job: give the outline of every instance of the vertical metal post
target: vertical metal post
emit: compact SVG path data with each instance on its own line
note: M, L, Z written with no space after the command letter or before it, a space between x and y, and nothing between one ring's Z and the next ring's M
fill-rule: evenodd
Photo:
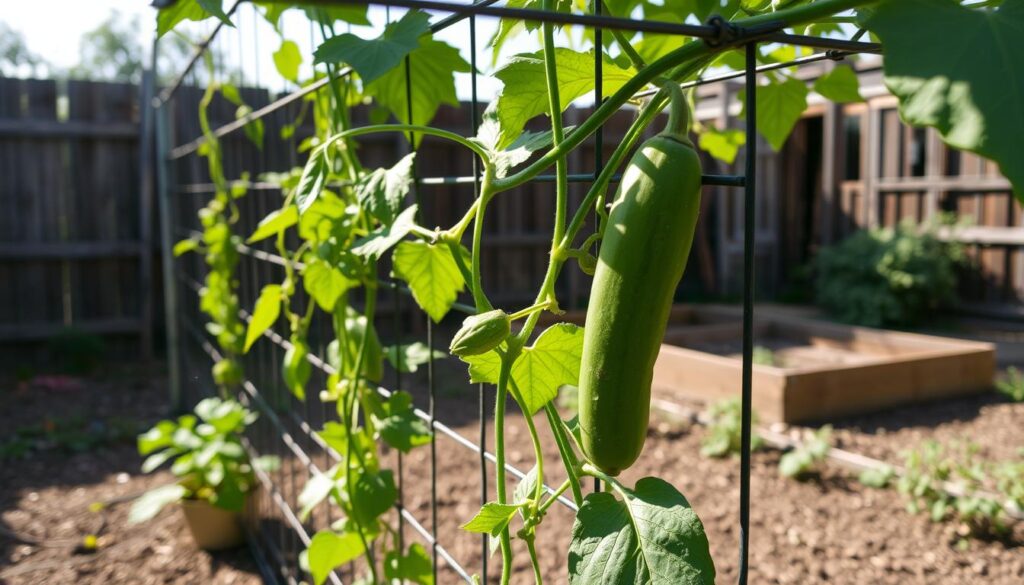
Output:
M481 486L480 490L481 506L485 505L488 501L488 490L486 448L487 429L486 425L487 409L485 384L478 384L479 434L480 455L479 459ZM477 46L476 35L476 16L472 14L469 18L471 80L470 124L474 137L477 133L479 124L478 110L477 61L476 50ZM489 543L487 534L481 534L481 570L482 582L486 583L488 578ZM475 154L472 158L473 191L474 199L480 196L479 162Z
M180 337L178 317L177 286L173 253L173 208L168 164L171 164L167 157L170 143L169 126L170 108L171 102L165 102L153 112L156 122L156 133L155 156L157 172L157 194L160 218L162 270L164 297L166 341L167 347L169 397L170 407L173 412L181 412L184 408L181 380L181 361L179 341ZM153 55L157 53L158 43L154 42ZM147 108L154 108L153 104L143 104Z
M738 579L739 585L746 585L748 576L751 439L753 320L755 226L756 216L756 171L757 149L756 118L756 91L757 81L756 68L757 44L752 42L746 45L745 85L746 99L746 147L744 203L743 278L743 336L741 458L740 493L740 553Z
M595 88L594 92L595 100L595 111L600 106L603 99L603 28L595 28L595 35L594 67L595 77ZM595 162L594 179L599 175L603 166L603 124L595 134ZM594 15L601 15L603 0L594 0L593 5ZM601 492L601 479L594 477L594 492ZM599 204L604 205L603 200Z

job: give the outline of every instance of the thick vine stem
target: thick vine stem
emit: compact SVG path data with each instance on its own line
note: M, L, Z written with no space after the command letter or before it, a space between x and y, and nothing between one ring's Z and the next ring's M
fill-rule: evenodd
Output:
M483 290L481 265L483 230L484 226L485 210L494 193L492 188L494 172L492 167L487 167L481 185L479 200L479 204L473 217L473 235L471 256L471 264L472 280L471 285L472 293L477 310L481 313L494 309Z
M469 149L479 156L486 169L492 167L488 151L479 144L456 133L427 126L412 124L375 124L346 130L327 137L324 143L317 147L318 150L325 150L335 143L344 139L369 134L385 132L416 132L455 142Z
M558 81L554 37L554 25L550 23L543 23L543 47L545 70L545 76L548 95L549 115L552 131L552 144L555 148L564 141L564 130L562 120L562 112ZM556 162L556 209L552 242L552 250L556 247L564 232L568 201L568 180L567 165L565 157L560 157ZM546 10L553 10L554 0L543 0L542 6Z
M495 408L494 430L495 434L495 453L497 502L502 505L507 503L505 461L504 423L505 405L507 398L512 364L517 356L510 352L502 356ZM512 560L511 540L508 525L500 532L500 545L502 553L502 562L501 585L508 585L511 577Z

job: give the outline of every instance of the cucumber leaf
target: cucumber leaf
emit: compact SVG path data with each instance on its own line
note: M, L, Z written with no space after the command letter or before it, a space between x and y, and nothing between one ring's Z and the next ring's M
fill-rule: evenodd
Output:
M600 492L587 495L577 515L568 554L569 585L604 583L647 585L713 585L715 578L715 570L703 525L682 494L665 481L651 476L638 481L634 490L626 491L624 500L617 499L611 492Z
M949 0L890 0L879 4L867 22L868 29L880 38L885 50L884 69L886 86L899 98L901 118L911 126L928 126L936 128L945 142L955 148L971 151L997 162L1003 174L1010 180L1018 200L1024 201L1024 150L1019 145L1024 132L1024 43L1024 1L1005 2L997 9L969 9Z

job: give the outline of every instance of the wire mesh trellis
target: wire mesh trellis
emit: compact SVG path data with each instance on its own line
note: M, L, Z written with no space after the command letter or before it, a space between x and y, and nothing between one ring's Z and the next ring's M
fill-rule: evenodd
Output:
M197 153L205 141L194 118L199 90L196 70L206 53L223 39L224 24L218 22L197 46L193 57L154 100L156 171L162 233L170 384L174 405L181 410L214 387L208 377L210 363L221 358L204 328L196 299L203 273L201 259L174 259L171 252L174 240L196 235L194 212L213 185L202 179ZM341 458L314 431L330 418L328 406L315 395L299 403L280 385L280 354L291 346L286 338L269 329L246 358L247 377L238 398L262 415L244 443L253 454L280 456L284 464L276 471L257 474L263 489L253 504L247 527L256 557L267 581L296 583L304 580L298 557L309 543L313 524L325 526L336 520L329 506L305 523L296 512L297 496L308 475L329 468ZM392 7L448 12L429 27L433 33L464 23L468 27L470 70L469 128L475 135L482 110L477 86L477 17L498 17L594 28L596 46L603 47L602 34L606 29L696 37L710 44L725 43L744 49L745 70L699 78L681 85L686 88L740 78L745 80L746 104L756 104L758 73L864 52L878 52L878 45L858 41L787 34L777 22L745 30L715 17L702 25L611 17L601 13L601 2L595 2L591 14L575 14L496 6L496 0L481 0L472 4L455 4L433 0L382 0L378 2L307 0L308 4L366 3L384 5L390 22ZM448 438L478 460L481 505L488 501L488 473L498 460L486 447L489 394L482 383L476 389L479 437L475 441L438 419L437 371L431 358L422 377L428 404L414 413L434 431L429 450L429 518L406 506L409 482L424 479L410 476L401 453L397 453L398 539L404 542L407 528L431 549L435 582L441 561L456 576L468 583L477 572L487 581L489 549L486 535L481 536L479 565L472 567L450 551L438 529L437 438ZM743 293L742 406L738 583L747 583L750 510L751 394L753 327L755 204L757 168L756 108L750 107L745 120L746 147L743 175L704 175L703 185L744 189ZM284 141L284 152L253 151L238 144L239 131L255 120L285 119L306 96L329 86L330 75L274 99L257 91L243 92L254 110L237 119L228 114L212 133L219 139L235 140L224 163L233 167L230 177L255 168L269 171L268 160L277 156L291 167L298 163L295 135ZM243 307L251 305L262 283L280 281L287 258L267 250L240 245L239 294ZM406 299L412 293L402 282L382 280L382 287L390 292L391 336L399 344L413 334L407 316L417 312ZM240 224L251 227L274 208L278 186L267 182L247 181L250 194ZM420 201L430 188L457 185L471 186L474 198L479 195L480 179L475 156L469 174L424 177L415 171L414 197ZM760 43L782 43L821 49L818 53L781 63L757 66L757 48ZM309 359L317 372L308 387L320 387L332 370L325 360L327 324L314 320ZM604 169L604 128L595 132L593 171L570 173L571 183L592 183ZM604 103L601 51L594 51L594 106ZM404 62L408 115L412 120L412 76L416 75L416 64L407 56ZM376 388L383 398L413 381L396 367L390 388ZM421 331L432 356L436 331L430 318L423 313ZM236 24L245 16L238 0L226 12ZM506 472L521 480L527 473L506 462ZM251 58L258 72L259 48L256 35ZM475 312L472 306L456 303L452 310L469 314ZM329 577L332 583L342 583L344 568ZM555 177L541 174L532 182L551 183ZM572 501L559 495L559 503L575 511ZM347 76L353 70L343 67L332 78ZM310 43L316 44L315 30L310 30ZM242 309L240 317L247 321L251 316ZM645 90L634 97L652 95Z

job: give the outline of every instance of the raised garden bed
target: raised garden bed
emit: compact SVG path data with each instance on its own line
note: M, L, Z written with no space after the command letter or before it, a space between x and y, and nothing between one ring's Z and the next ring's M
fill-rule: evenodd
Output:
M834 324L773 311L759 311L754 324L754 336L759 362L753 366L753 407L763 421L793 422L824 419L879 410L892 406L987 391L991 386L995 368L995 347L989 343ZM738 396L741 380L742 323L740 309L732 307L702 306L675 309L654 373L654 388L683 397L709 401Z

